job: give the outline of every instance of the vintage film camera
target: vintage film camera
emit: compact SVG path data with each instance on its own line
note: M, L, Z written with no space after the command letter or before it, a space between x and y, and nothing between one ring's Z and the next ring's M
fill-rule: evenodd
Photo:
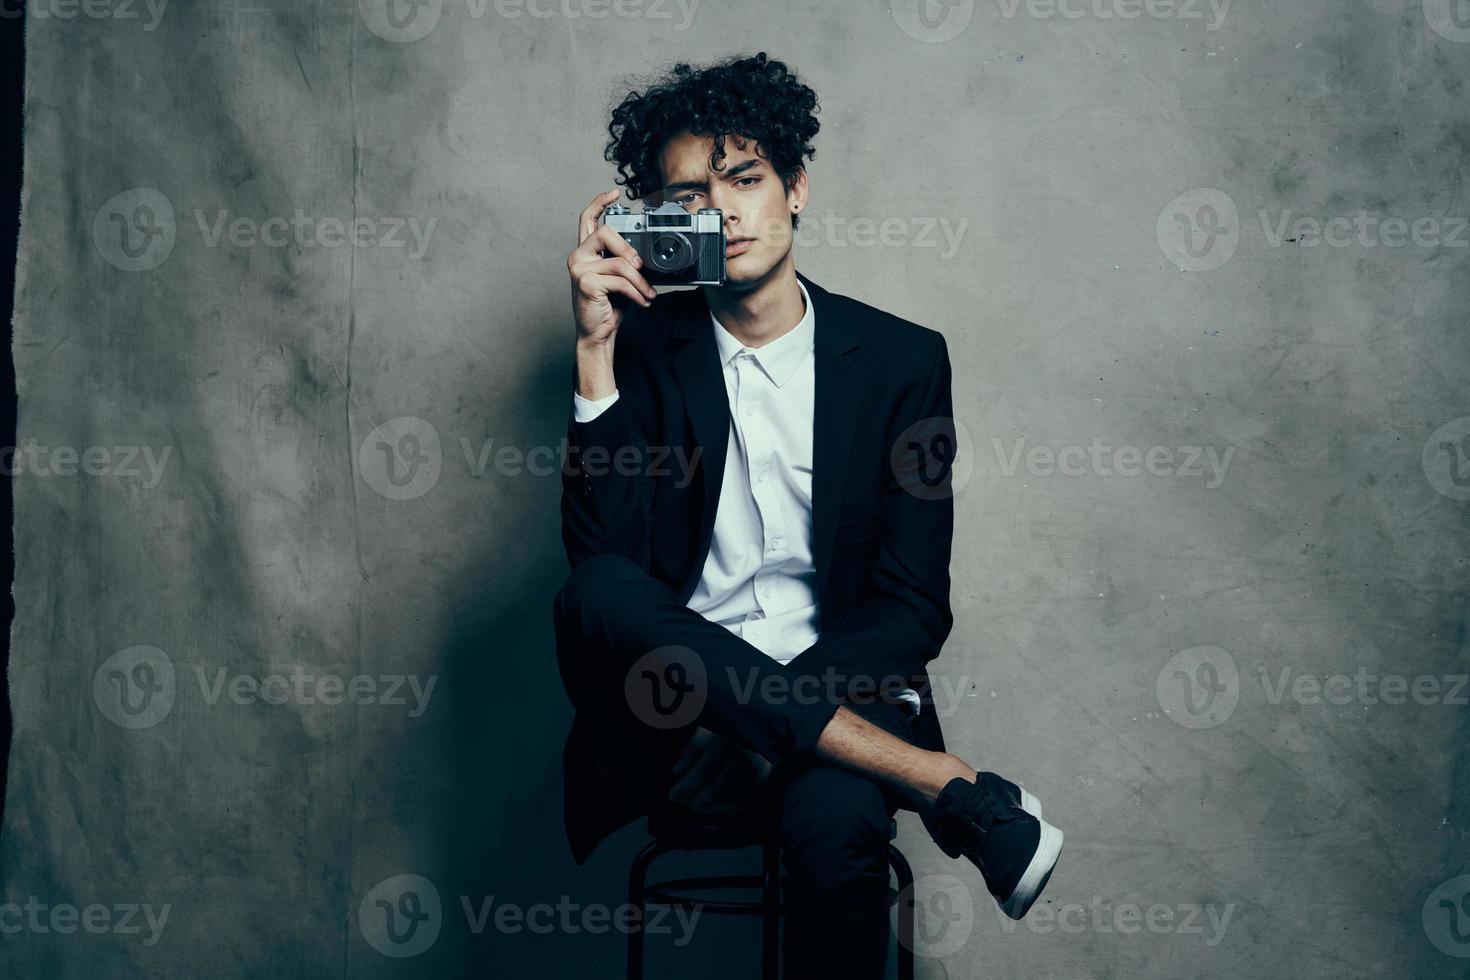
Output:
M721 209L703 208L692 214L676 203L667 202L654 209L635 212L620 204L609 205L603 212L602 222L615 230L636 249L643 261L640 271L651 285L723 285L726 271L725 260L726 242Z

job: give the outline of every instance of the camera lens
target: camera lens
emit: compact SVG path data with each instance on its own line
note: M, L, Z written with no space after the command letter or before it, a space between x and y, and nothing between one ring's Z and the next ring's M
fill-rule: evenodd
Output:
M654 268L662 272L677 272L693 263L693 248L686 235L674 233L664 233L655 238L651 244L649 257Z

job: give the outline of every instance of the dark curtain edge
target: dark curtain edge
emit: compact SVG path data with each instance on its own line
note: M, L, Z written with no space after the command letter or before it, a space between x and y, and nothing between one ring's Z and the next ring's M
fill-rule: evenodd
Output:
M7 257L0 286L6 301L4 357L0 359L0 392L0 458L12 463L17 439L17 412L18 402L13 348L16 280L23 171L23 115L25 96L25 4L6 4L0 15L0 99L0 129L12 136L5 138L6 156L3 167L3 201L0 205L0 246ZM0 614L4 623L3 651L0 655L0 828L3 824L13 730L10 696L10 669L11 637L14 624L15 519L12 477L8 472L0 482L0 508L4 514L3 580L6 586L0 602Z

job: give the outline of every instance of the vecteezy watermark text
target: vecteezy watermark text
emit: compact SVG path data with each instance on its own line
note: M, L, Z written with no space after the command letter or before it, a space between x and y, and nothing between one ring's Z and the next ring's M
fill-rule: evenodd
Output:
M1466 691L1470 675L1460 674L1406 676L1401 674L1369 672L1366 666L1360 666L1355 674L1331 673L1324 675L1295 673L1290 666L1273 669L1261 663L1256 669L1267 701L1278 706L1289 695L1295 703L1303 705L1399 705L1411 702L1420 705L1466 706L1470 701Z
M1004 935L1013 934L1024 925L1028 931L1042 935L1054 932L1126 936L1138 934L1198 936L1208 948L1218 946L1224 939L1237 904L1177 903L1115 901L1096 894L1086 902L1040 903L1020 923L1012 919L987 897L979 904L966 881L950 873L917 875L912 885L901 893L896 907L911 902L913 918L914 953L925 958L949 958L968 944L976 925L977 909L982 904L995 910Z
M936 258L946 261L958 255L970 218L889 216L880 218L865 216L848 217L839 215L830 207L822 216L812 213L802 216L798 228L780 227L773 234L790 233L796 244L805 247L821 244L831 248L941 248Z
M141 28L145 33L157 29L169 0L0 0L0 20L17 19L24 13L33 21L59 20L70 21L80 18L92 20L140 21L147 14Z
M1363 664L1353 672L1301 673L1292 666L1259 664L1254 671L1264 703L1277 707L1288 701L1306 707L1322 705L1368 707L1405 705L1459 707L1470 705L1470 674L1457 673L1408 675L1399 673L1371 671ZM1159 672L1156 681L1156 697L1166 716L1181 726L1193 729L1214 728L1232 716L1246 686L1232 654L1218 646L1202 645L1175 653Z
M682 947L689 943L703 910L702 905L643 908L629 902L612 908L602 903L581 903L564 894L554 902L518 903L491 895L477 896L459 895L459 903L468 933L479 936L490 929L505 934L561 935L618 933L673 934L673 946ZM366 942L381 954L397 959L420 955L434 945L445 926L446 915L438 889L430 879L416 874L400 874L381 881L366 893L358 908L358 926Z
M1219 31L1227 17L1233 0L992 0L1002 19L1010 20L1023 15L1032 19L1077 21L1088 18L1101 21L1129 21L1139 19L1203 22L1207 31ZM904 33L918 41L935 44L955 39L968 28L980 0L893 0L890 9L895 22Z
M1423 216L1414 218L1387 216L1361 209L1354 214L1327 216L1298 215L1293 209L1286 209L1273 216L1268 209L1259 209L1258 214L1264 237L1269 247L1280 247L1287 244L1308 248L1324 245L1330 248L1365 247L1401 248L1408 246L1423 248L1470 248L1470 218L1462 216Z
M1204 21L1206 31L1218 31L1228 16L1232 0L994 0L1004 19L1012 19L1022 13L1034 19L1049 20L1053 19L1078 20L1089 18L1100 20L1132 20L1141 18L1159 20Z
M297 664L288 676L276 673L258 677L246 674L229 675L225 667L217 667L210 679L203 667L194 667L203 701L213 707L226 693L231 702L238 705L262 704L277 706L290 704L304 706L318 704L333 706L345 703L362 706L409 707L408 696L412 695L412 704L407 716L418 719L426 710L439 676L431 674L423 681L416 675L389 674L380 676L358 675L347 678L331 673L317 673Z
M601 935L611 930L627 934L638 932L656 935L676 933L672 944L678 948L687 945L703 910L701 906L655 906L642 911L635 905L628 903L614 907L599 903L580 903L563 894L554 905L548 902L523 904L496 899L494 895L481 896L477 901L463 894L460 901L469 931L476 935L483 933L492 923L496 932L507 934L526 932L539 935L555 934L570 935L582 933Z
M419 718L426 712L439 677L435 673L423 678L407 674L357 675L349 677L296 665L288 673L274 672L258 676L237 671L232 673L222 665L211 670L200 665L193 668L202 701L213 708L226 698L235 705L300 706L336 706L344 704L408 709L408 717ZM180 692L180 679L171 657L157 646L137 645L114 652L95 669L93 680L93 699L103 716L121 728L135 730L153 727L169 715Z
M505 476L518 476L524 473L543 477L555 474L605 476L611 472L626 476L675 477L674 487L683 488L693 479L694 471L703 449L700 445L688 450L681 446L623 446L614 451L598 446L584 448L571 447L565 437L555 446L541 445L525 450L513 444L503 444L495 449L493 438L486 438L477 451L467 439L461 438L461 448L471 475L478 478L486 471L492 449L495 473ZM553 464L557 458L563 462Z
M271 248L336 248L349 245L355 248L403 248L412 246L406 257L415 261L423 257L438 219L432 216L422 226L416 217L358 217L344 219L332 216L310 217L298 208L291 217L273 216L262 219L246 216L233 216L228 209L218 209L211 218L200 208L194 212L199 232L206 247L216 248L223 242L237 248L249 248L258 244Z
M1396 250L1410 247L1429 250L1470 248L1470 217L1450 215L1419 215L1387 214L1362 208L1354 212L1324 215L1304 215L1291 208L1274 211L1262 207L1256 211L1264 243L1270 248L1295 247L1309 249L1324 246L1330 249L1358 248ZM1219 188L1203 187L1189 190L1170 201L1156 218L1156 237L1163 255L1183 272L1205 272L1220 268L1230 261L1242 242L1243 222L1233 197Z
M1100 437L1094 437L1088 446L1072 445L1055 448L1043 445L1026 448L1026 437L1013 440L1008 451L1000 438L992 438L992 445L1000 471L1006 477L1015 476L1024 461L1027 474L1036 477L1046 477L1056 474L1073 477L1090 475L1132 477L1143 475L1158 477L1208 478L1204 484L1207 489L1215 489L1223 484L1236 447L1228 446L1221 454L1214 446L1147 447L1124 446L1115 448L1104 445Z
M600 477L612 474L631 477L670 478L681 489L692 481L704 447L651 445L619 447L615 450L600 446L576 447L565 436L556 443L525 447L488 436L477 445L467 438L459 437L460 449L470 475L480 479L488 470L506 477ZM443 473L446 452L436 426L418 416L400 416L374 425L361 441L357 455L358 470L367 486L383 497L399 501L415 499L431 492Z
M318 248L403 249L410 260L423 259L437 223L437 216L422 222L415 216L311 215L296 207L291 214L239 215L224 207L210 212L197 207L192 213L203 248L291 248L299 251ZM93 218L92 234L96 250L106 262L125 272L147 272L160 266L171 256L186 222L177 215L172 201L157 188L135 187L116 194L98 209Z
M826 668L821 675L796 673L772 673L750 668L742 675L736 668L726 667L727 678L735 693L737 703L788 704L810 705L855 703L861 704L892 697L894 692L909 686L911 679L896 674L883 677L842 673L832 667ZM973 686L969 674L953 679L942 673L931 673L931 702L938 717L945 718L954 714Z
M147 471L147 478L141 483L145 489L154 489L161 480L173 447L164 445L159 451L151 446L51 446L40 444L33 437L22 446L0 447L0 473L8 477L23 473L43 477L73 477L79 473L95 477L137 478L144 475L138 465L141 460Z
M69 935L81 930L95 935L110 934L126 936L142 935L146 926L147 934L141 945L152 947L159 942L173 906L167 903L157 908L148 903L92 903L80 907L71 903L45 903L38 896L30 895L25 903L0 903L0 935L15 935L20 933Z
M675 33L681 33L690 28L701 0L464 0L468 20L477 21L490 14L501 20L514 21L524 18L529 20L604 21L608 19L668 22ZM358 5L364 22L373 33L384 40L395 43L410 43L428 36L438 24L446 9L446 0L359 0Z
M1044 904L1034 907L1023 922L1032 933L1045 934L1054 930L1071 934L1092 933L1130 935L1140 933L1200 936L1207 947L1217 946L1223 939L1236 907L1234 902L1220 906L1213 903L1153 903L1142 906L1133 902L1113 903L1095 894L1086 904L1067 902L1053 906ZM1009 935L1021 925L1002 913L999 906L995 906L1003 931Z

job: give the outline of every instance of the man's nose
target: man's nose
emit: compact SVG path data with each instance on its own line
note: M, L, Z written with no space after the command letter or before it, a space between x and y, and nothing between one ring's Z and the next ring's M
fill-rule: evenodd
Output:
M733 202L723 194L717 192L709 194L709 207L720 209L727 227L732 223L738 223L740 217L733 207Z

